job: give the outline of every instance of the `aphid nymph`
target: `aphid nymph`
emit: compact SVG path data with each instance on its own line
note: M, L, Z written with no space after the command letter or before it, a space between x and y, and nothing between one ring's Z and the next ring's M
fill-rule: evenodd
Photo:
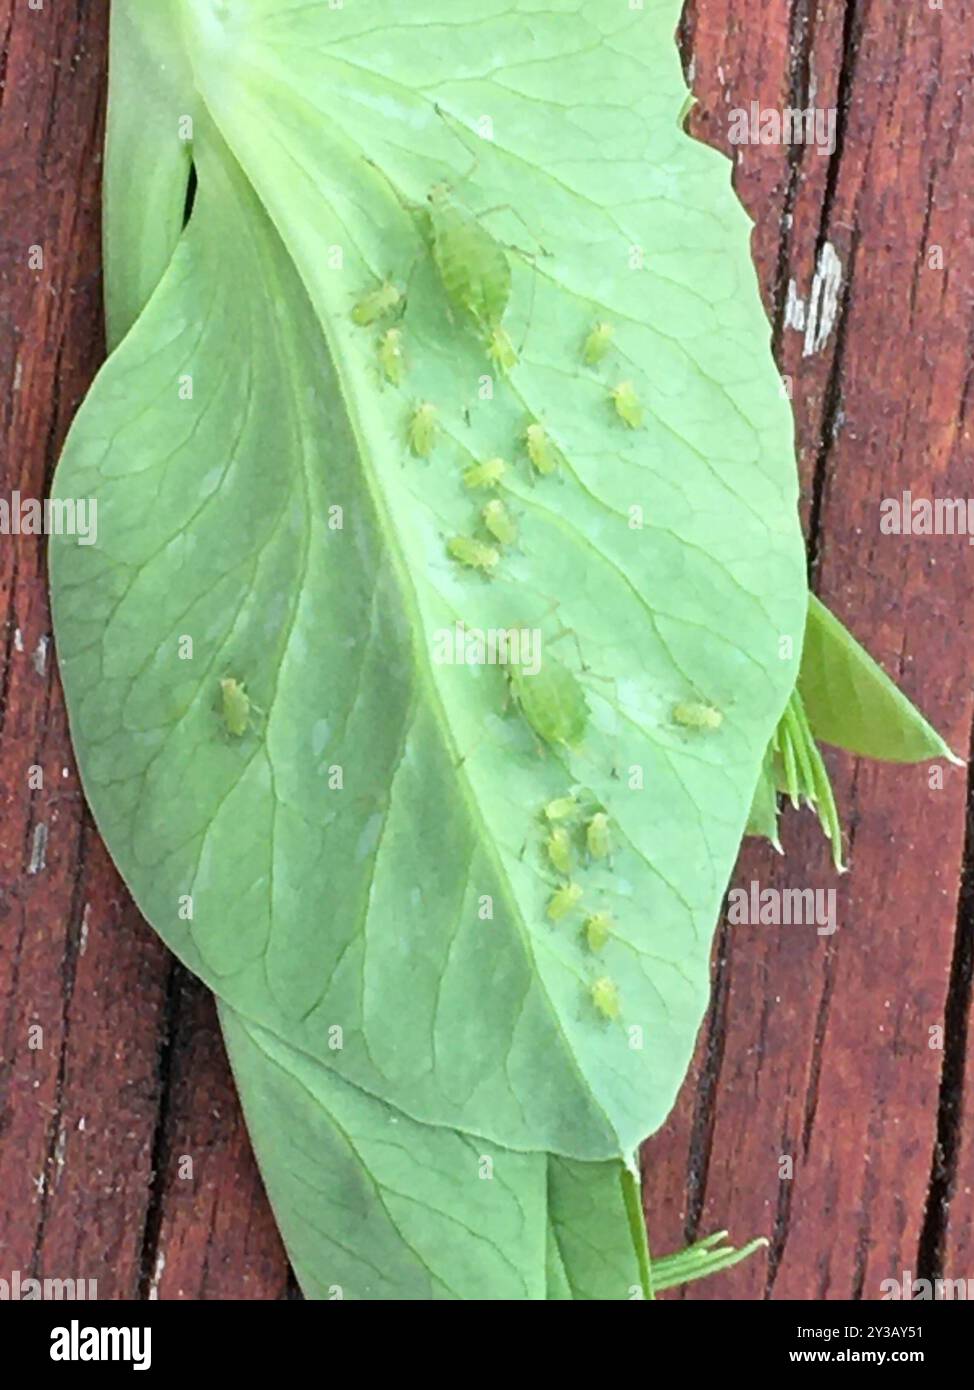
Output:
M463 480L466 487L472 489L491 488L499 484L506 471L506 465L503 459L495 457L478 464L473 464L466 468L463 474Z
M390 281L386 281L380 286L364 295L353 307L351 316L356 325L364 327L369 326L389 314L399 306L403 296L400 288Z
M641 403L631 382L625 381L611 389L610 395L617 414L624 423L631 429L637 429L642 426L644 419L644 411Z
M248 730L250 723L252 706L250 698L246 693L244 683L230 677L225 677L220 680L221 696L221 712L227 732L234 737L242 737Z
M513 544L517 538L517 526L502 500L495 497L485 505L482 512L482 518L485 526L495 540L501 544L508 545Z
M613 1021L619 1018L620 1012L620 1005L619 992L615 982L605 975L597 979L592 983L590 992L593 1005L602 1017L607 1020Z
M586 827L586 844L590 857L595 860L600 860L608 857L610 848L608 828L609 824L608 816L603 812L596 812L589 821Z
M536 471L543 476L551 475L558 469L560 454L549 438L543 426L535 421L527 426L525 433L525 446L531 463Z
M477 570L488 575L494 570L500 558L499 550L473 537L457 536L450 539L447 545L448 552L453 559L465 567Z
M602 951L610 938L612 930L612 918L607 912L597 912L587 918L584 927L586 939L589 949L596 954Z
M544 810L545 817L549 821L555 823L566 820L572 820L577 814L579 809L578 804L574 797L570 795L564 797L556 798L547 803Z
M685 728L700 731L715 731L720 728L723 722L723 714L713 706L700 702L691 701L678 703L672 710L672 717L675 723Z
M565 826L556 826L552 830L546 842L546 848L548 856L554 868L560 873L567 877L571 874L572 860L571 838Z
M563 885L556 890L549 900L546 911L547 918L555 922L561 920L572 912L581 900L583 889L577 884L570 882Z
M385 378L389 383L397 386L401 384L404 366L403 334L401 329L394 327L388 329L380 338L377 351L380 365Z
M410 420L408 429L409 447L414 456L427 459L432 452L435 443L437 430L437 410L431 403L425 402L417 406Z
M583 362L589 366L594 366L601 362L608 353L614 333L613 327L605 322L598 322L593 327L586 338L583 350Z

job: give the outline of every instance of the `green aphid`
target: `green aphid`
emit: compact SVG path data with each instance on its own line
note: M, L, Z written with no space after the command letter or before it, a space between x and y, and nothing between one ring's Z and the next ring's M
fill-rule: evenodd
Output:
M427 459L432 452L436 440L437 428L437 411L433 405L427 402L417 406L410 420L408 429L409 447L414 456Z
M506 374L510 372L518 363L517 353L507 332L502 326L496 325L491 331L487 341L487 355L498 369Z
M227 677L220 679L222 715L228 733L234 737L242 737L249 729L252 707L251 700L246 693L244 684L233 678Z
M384 377L389 383L397 386L401 385L404 368L403 333L401 329L393 327L388 329L379 340L377 352Z
M484 330L492 331L500 325L509 303L512 285L511 267L506 252L486 228L453 200L447 187L441 183L428 195L433 257L446 294L453 306L473 317Z
M592 859L599 860L607 858L610 851L610 845L608 829L609 823L608 816L603 812L596 812L586 825L586 843L589 855Z
M448 552L453 559L465 567L474 569L489 575L495 568L500 558L499 551L494 547L474 538L462 536L451 538L447 546Z
M644 421L644 410L631 382L625 381L611 389L610 394L617 414L630 429L637 429L641 427Z
M700 702L691 701L678 703L672 710L672 717L675 723L685 728L701 731L715 731L720 728L723 722L723 714L713 706Z
M611 936L613 923L610 914L603 912L598 912L587 918L584 927L585 935L588 947L594 953L601 953Z
M583 362L589 366L594 366L600 363L608 353L614 334L614 328L606 322L597 322L586 337L583 349Z
M403 295L399 287L390 281L386 281L382 285L366 294L353 307L351 317L358 326L366 327L371 325L395 310L401 303Z
M482 518L485 526L495 540L502 544L507 545L513 544L517 538L517 525L502 500L495 498L486 504L482 512Z
M466 468L463 474L463 480L466 487L472 489L490 488L498 485L506 472L506 465L503 459L495 457L478 464L473 464Z
M582 888L577 884L570 882L558 888L550 898L545 913L550 921L561 921L575 909L582 897Z
M549 655L544 658L540 671L533 675L525 674L521 667L513 665L507 668L511 691L530 727L547 744L573 747L581 741L588 722L589 708L582 686L573 673L555 658Z
M551 441L542 425L536 422L527 427L525 434L525 445L531 464L538 473L547 476L552 474L558 469L560 454L556 447Z
M613 980L606 976L602 976L591 984L590 994L593 1005L602 1017L611 1021L618 1019L620 1014L620 1001L618 988Z
M562 826L556 826L552 830L546 842L546 848L548 856L554 868L560 873L569 878L572 867L572 852L571 839L567 830Z
M573 819L577 814L579 809L578 804L573 795L554 799L547 804L544 811L545 816L548 821L554 823Z

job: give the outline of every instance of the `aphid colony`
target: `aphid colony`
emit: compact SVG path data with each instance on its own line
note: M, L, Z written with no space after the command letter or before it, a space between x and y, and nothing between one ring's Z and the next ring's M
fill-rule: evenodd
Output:
M493 235L451 197L449 187L440 183L430 191L426 213L429 246L437 274L450 307L473 325L492 364L506 376L518 366L518 354L503 323L512 292L512 274L507 252ZM582 908L583 889L573 876L578 860L591 864L611 859L610 819L601 806L586 810L573 794L550 801L544 810L546 863L561 879L549 898L545 912L550 923L560 923ZM590 712L582 684L568 667L549 654L539 672L528 677L516 664L506 668L510 694L534 733L547 745L574 748L583 738ZM517 544L517 523L503 499L491 495L478 511L478 534L452 536L445 545L455 564L488 578L497 570L503 548ZM532 471L542 479L566 469L564 456L544 425L530 419L519 442ZM365 294L354 306L351 319L360 327L372 327L405 309L405 293L389 279ZM438 411L431 401L414 404L406 426L408 449L415 459L429 460L439 437ZM390 386L401 387L406 371L406 348L403 328L394 325L381 331L375 348L382 377ZM631 380L607 387L607 401L616 418L629 430L641 429L645 411ZM468 492L494 492L501 487L509 465L499 456L467 465L461 479ZM720 727L723 715L711 706L692 701L678 704L671 711L672 722L688 730L708 733ZM612 351L615 331L610 322L594 322L579 350L582 363L589 369L599 368ZM588 989L592 1006L605 1020L616 1020L622 1011L618 988L608 975L593 979ZM584 917L582 932L590 954L600 955L612 937L613 925L610 914L597 909ZM233 724L238 728L242 716L236 710ZM231 729L225 691L225 716Z
M503 323L512 293L512 271L506 248L452 196L448 186L440 182L429 192L424 217L432 260L449 305L476 328L491 362L506 376L518 365L518 354ZM490 578L500 561L500 547L516 543L516 525L501 500L494 500L481 513L482 536L456 537L447 542L447 552L456 563ZM393 313L403 315L406 297L404 291L389 279L364 294L352 308L352 319L359 327L373 327ZM521 444L534 472L544 478L557 473L564 463L563 455L542 424L533 419L525 428ZM407 423L407 443L412 457L429 460L438 438L437 409L431 402L416 403ZM398 326L386 328L377 341L376 353L383 380L397 387L402 385L406 369L404 330ZM631 381L623 381L608 389L608 399L618 419L633 431L643 425L644 411ZM582 363L593 370L605 360L613 344L614 327L600 320L592 325L581 347ZM464 471L464 484L471 489L498 487L507 465L496 457L470 466Z
M551 800L545 807L541 817L544 827L543 853L548 864L563 881L556 886L547 903L546 916L551 923L558 925L581 908L584 890L574 877L577 865L608 860L610 855L609 817L604 810L587 808L574 793ZM620 1017L621 1007L618 989L609 976L602 975L591 981L588 992L592 1006L604 1019L612 1021ZM585 915L581 930L589 952L599 956L613 934L613 920L608 912L600 910Z

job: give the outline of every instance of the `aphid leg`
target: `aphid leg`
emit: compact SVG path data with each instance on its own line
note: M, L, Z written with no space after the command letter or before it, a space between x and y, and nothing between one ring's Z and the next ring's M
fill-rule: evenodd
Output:
M537 245L537 251L529 251L522 247L512 243L501 243L506 249L514 251L529 260L534 260L538 254L549 259L554 254L545 247L523 215L510 203L496 205L485 209L476 214L478 221L499 212L507 212L516 217Z
M537 276L531 276L531 297L523 333L517 352L519 360L523 357L523 353L532 324L535 304L537 285Z
M486 733L482 733L469 748L456 759L454 766L458 770L463 767L470 757L476 754L486 740Z
M381 178L387 185L404 211L414 218L424 210L421 206L408 200L401 192L391 178L379 164L367 155L362 155L363 159Z
M549 646L565 637L571 637L574 642L581 670L586 673L590 673L591 669L584 658L579 637L575 629L561 624L555 636L549 639Z
M397 322L403 318L409 301L413 280L422 260L422 256L418 253L412 260L406 280L406 287L396 314Z

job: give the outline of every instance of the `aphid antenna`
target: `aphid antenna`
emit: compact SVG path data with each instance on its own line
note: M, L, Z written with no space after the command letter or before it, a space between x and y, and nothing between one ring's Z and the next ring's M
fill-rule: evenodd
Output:
M537 275L531 277L531 297L525 324L521 340L517 350L519 360L523 359L523 353L532 324L535 308L537 285Z
M413 258L410 264L405 283L405 289L395 314L395 321L400 322L403 318L407 308L414 278L422 260L422 255L418 253Z
M482 220L494 214L501 212L508 212L517 219L536 243L538 251L531 251L515 243L501 242L505 249L515 252L533 263L539 255L548 258L553 258L553 253L546 248L530 225L518 209L509 203L502 203L484 209L475 214L478 220Z
M362 154L361 158L377 173L386 184L402 208L412 219L425 213L425 209L422 203L413 201L405 196L388 173L382 167L378 162L367 155Z
M379 163L370 156L363 154L362 159L372 170L376 172L392 192L402 207L413 213L416 209L406 200L391 178L379 164Z
M524 320L523 329L519 341L515 350L519 364L522 360L525 346L531 329L535 307L537 286L537 275L531 277L531 289L530 302ZM531 469L531 484L536 486L536 481L533 475L535 470ZM526 257L533 262L534 257L531 253L523 252ZM517 250L518 248L505 247L511 249Z
M571 637L575 645L581 671L587 674L591 674L591 668L585 660L577 631L573 628L560 623L559 627L555 635L546 640L552 645L566 637Z
M434 110L450 132L464 147L472 159L471 166L458 182L466 182L478 167L480 163L481 156L468 142L465 137L470 133L460 120L445 111L437 102L433 102ZM452 190L451 182L443 180L443 184L448 190ZM459 135L459 130L464 130L464 135Z
M505 211L510 213L519 220L529 235L537 244L538 252L530 252L521 247L506 243L506 249L513 250L532 261L538 253L549 258L553 254L544 246L531 226L518 209L509 203L502 203L485 209L475 214L479 220L498 212ZM463 183L468 181L480 164L481 156L468 142L467 137L470 133L467 127L455 117L445 111L438 103L434 103L434 109L458 140L463 144L473 161L470 167L458 182ZM454 185L447 181L442 181L444 186L451 191ZM460 129L464 134L459 134Z
M246 680L241 680L234 676L230 669L224 671L223 675L219 678L221 682L224 680L233 680L246 694L248 683ZM250 708L263 717L266 717L266 712L254 702L248 692L247 697L250 703Z

